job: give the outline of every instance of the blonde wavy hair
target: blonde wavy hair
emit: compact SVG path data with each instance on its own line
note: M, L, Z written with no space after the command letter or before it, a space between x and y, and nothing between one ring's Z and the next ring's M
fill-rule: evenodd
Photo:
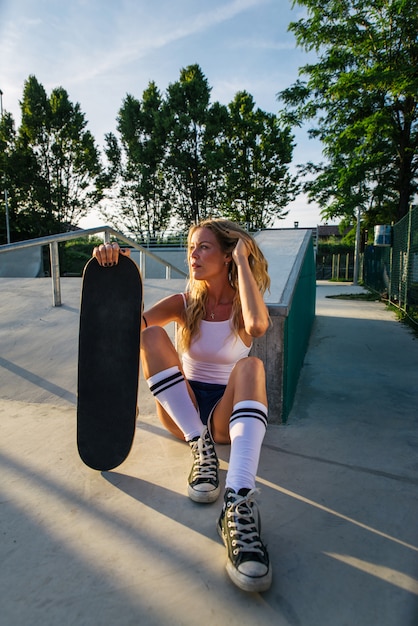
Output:
M231 254L239 239L243 239L250 253L248 258L250 268L260 291L263 295L270 287L270 278L268 274L268 264L263 254L252 236L239 225L226 219L220 218L211 218L194 225L189 229L188 238L188 253L189 279L187 287L187 307L185 313L185 324L180 333L180 346L183 351L189 349L192 338L198 335L200 322L206 316L206 305L208 296L206 282L202 280L194 280L190 268L190 257L189 252L191 244L191 239L196 230L200 228L206 228L212 231L216 238L223 253ZM232 325L237 334L241 323L242 316L238 285L238 274L236 265L233 258L230 263L229 274L229 281L235 292L232 309Z

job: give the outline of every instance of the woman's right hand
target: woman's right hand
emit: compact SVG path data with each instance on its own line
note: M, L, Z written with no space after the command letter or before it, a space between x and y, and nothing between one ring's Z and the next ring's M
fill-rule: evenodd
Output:
M102 267L109 267L113 266L117 264L119 260L119 255L129 256L130 252L129 250L125 250L120 248L117 242L112 243L108 243L102 244L97 247L93 248L93 256L98 262Z

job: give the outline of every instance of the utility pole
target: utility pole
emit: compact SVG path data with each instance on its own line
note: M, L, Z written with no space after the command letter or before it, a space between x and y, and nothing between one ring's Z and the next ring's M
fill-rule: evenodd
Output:
M358 285L359 272L360 250L361 225L361 208L362 207L358 206L357 218L356 231L355 248L354 261L354 268L353 285Z
M5 172L3 172L4 195L5 205L6 225L6 229L7 243L10 244L10 232L9 219L8 198L8 194L6 186L6 179ZM3 122L3 93L0 88L0 101L1 119Z

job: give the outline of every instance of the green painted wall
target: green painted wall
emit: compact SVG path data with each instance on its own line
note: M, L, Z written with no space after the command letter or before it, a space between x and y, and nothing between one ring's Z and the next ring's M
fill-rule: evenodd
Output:
M316 286L316 274L312 238L307 247L288 313L284 324L283 377L283 396L282 421L286 422L292 406L300 373L308 345L315 314Z

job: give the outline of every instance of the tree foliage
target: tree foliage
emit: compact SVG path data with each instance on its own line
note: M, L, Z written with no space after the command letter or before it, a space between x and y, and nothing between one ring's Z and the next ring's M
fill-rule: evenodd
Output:
M66 91L61 87L54 89L48 98L44 88L33 75L25 82L21 104L21 124L17 133L9 115L2 122L2 129L6 134L2 152L2 159L7 181L11 214L10 225L15 239L39 236L68 229L71 224L75 225L97 201L95 182L100 170L100 160L93 136L86 128L86 121L79 104L72 104Z
M297 124L314 119L316 124L309 133L322 141L327 162L320 164L307 164L303 171L311 176L306 186L310 199L320 203L325 218L343 217L351 221L359 206L363 209L366 224L384 223L399 219L405 215L417 189L418 141L418 0L297 0L293 3L307 7L307 17L291 24L289 28L295 33L298 44L308 51L315 50L319 62L302 67L299 73L308 77L306 81L299 80L279 95L288 107L287 120Z
M108 135L106 152L109 164L103 183L109 197L119 198L116 219L133 232L155 236L165 228L171 217L179 228L209 216L226 215L254 229L266 227L275 219L286 216L284 208L292 198L297 188L296 182L288 173L293 147L289 124L282 128L277 117L255 108L252 95L240 92L228 107L216 102L210 103L210 86L199 65L192 65L181 70L179 80L169 85L163 97L157 90L155 84L151 82L140 102L130 95L125 100L118 117L119 140L113 134Z
M166 165L168 174L176 191L176 199L178 216L183 224L197 221L206 215L206 193L208 184L207 143L208 124L210 115L210 87L198 64L181 69L179 80L169 85L167 90L166 107L168 127L168 137Z
M131 95L127 95L118 114L117 125L121 141L112 133L107 134L105 151L109 165L100 182L102 188L107 190L107 198L111 200L109 211L105 211L109 221L114 223L120 230L134 233L140 238L148 236L155 237L167 228L170 218L170 194L163 168L166 142L166 131L162 114L162 97L153 81L143 93L143 100L139 101Z
M105 135L104 166L79 104L73 104L63 87L54 88L49 96L35 77L31 76L25 81L21 105L22 123L16 132L12 117L6 113L0 122L0 163L5 184L8 188L13 240L39 236L68 229L86 215L92 207L101 209L109 224L140 239L163 236L170 227L181 228L208 216L228 216L254 229L263 228L286 215L285 207L297 190L296 182L287 172L294 147L289 123L282 123L278 117L255 108L253 97L245 92L239 93L228 106L210 100L211 88L200 67L195 64L182 69L178 80L168 85L165 93L161 93L152 80L139 99L128 93L118 111L116 132Z
M100 171L98 152L92 134L85 129L86 121L78 103L74 105L70 102L67 92L61 87L54 89L48 99L43 87L33 75L25 83L21 105L22 117L19 133L18 148L25 152L34 164L34 178L31 190L31 204L37 206L39 211L63 226L76 223L97 200L93 184Z
M291 160L293 145L289 126L281 130L277 116L256 109L252 96L246 92L238 92L229 106L230 116L227 135L226 197L225 202L227 213L232 219L246 223L252 231L271 225L278 213L283 217L288 214L283 210L289 202L297 188L296 182L288 173L288 164Z

